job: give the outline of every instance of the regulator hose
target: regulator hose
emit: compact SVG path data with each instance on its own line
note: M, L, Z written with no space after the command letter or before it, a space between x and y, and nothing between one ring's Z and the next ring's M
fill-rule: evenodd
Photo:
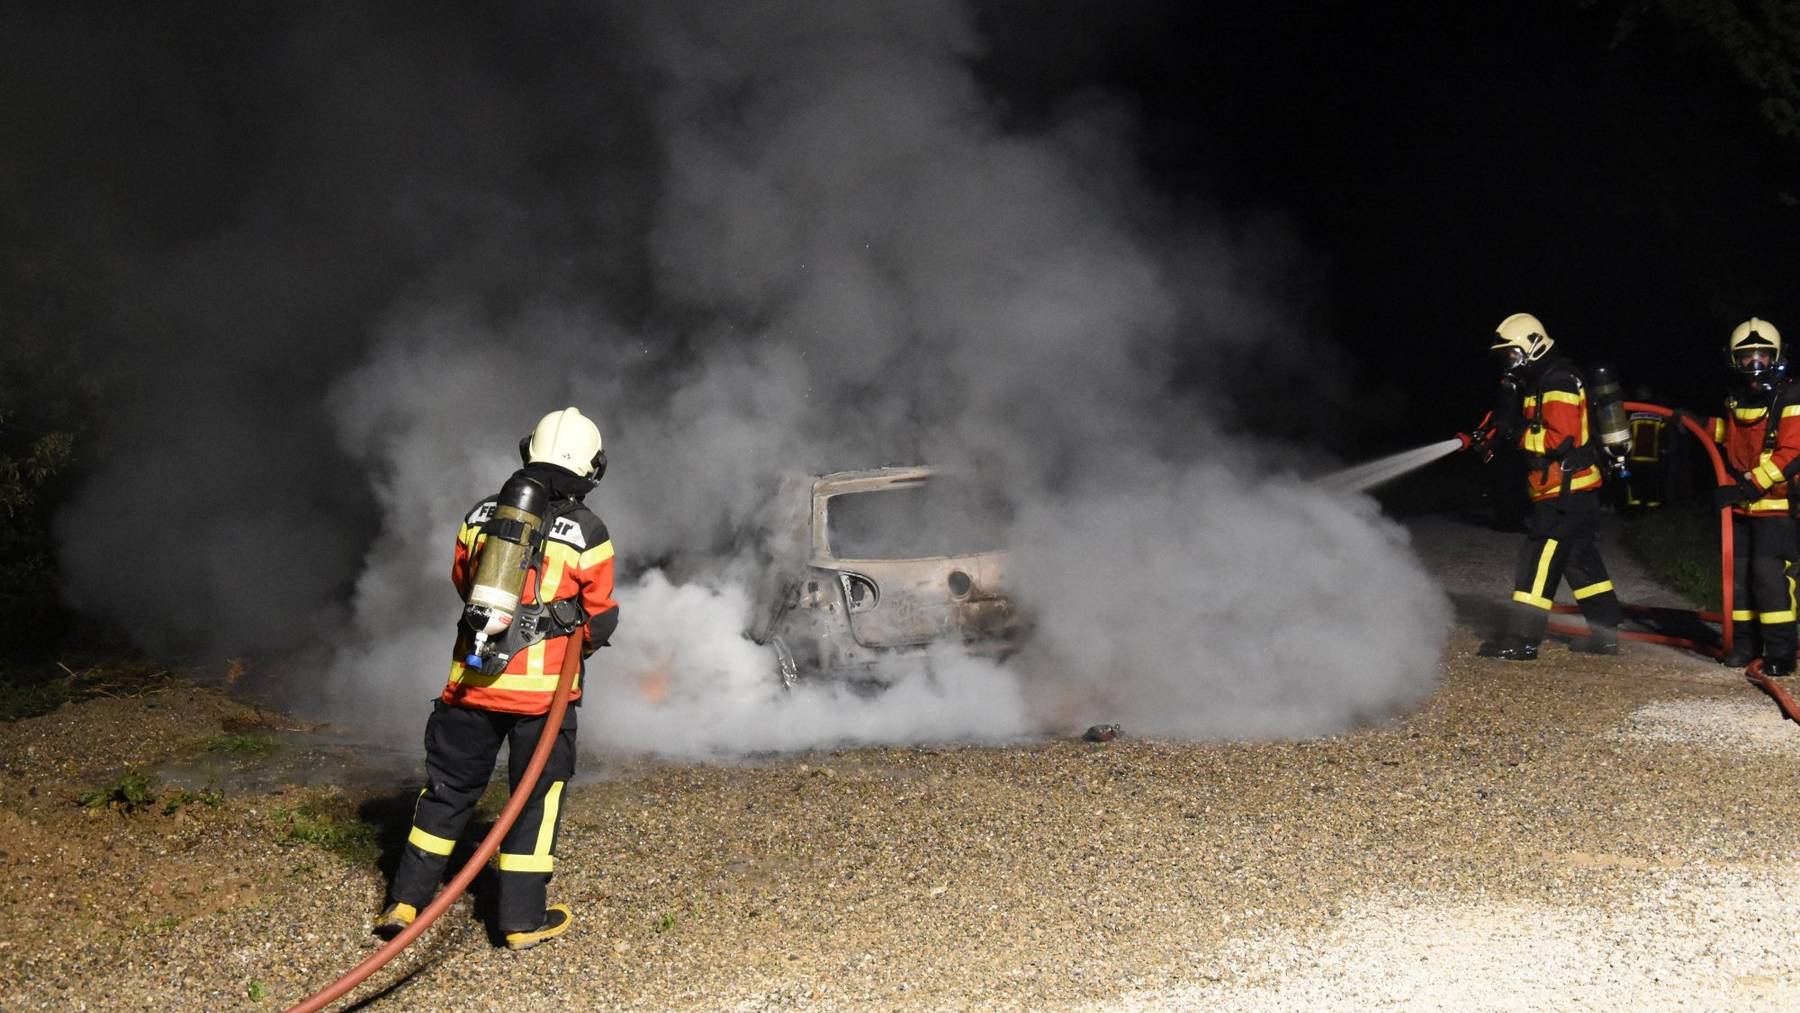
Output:
M347 993L404 949L420 935L460 897L496 850L528 801L547 762L567 708L574 680L581 667L583 632L578 630L571 636L543 729L523 776L493 826L472 855L456 875L408 926L374 953L330 985L289 1009L287 1013L314 1013Z

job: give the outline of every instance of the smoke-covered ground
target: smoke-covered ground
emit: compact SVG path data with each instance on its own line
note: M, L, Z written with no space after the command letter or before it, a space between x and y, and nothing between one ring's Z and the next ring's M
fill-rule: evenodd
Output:
M277 14L98 12L60 5L10 20L9 126L44 140L3 160L11 279L83 305L88 340L119 377L101 464L60 523L67 596L165 655L282 657L287 701L328 715L417 723L443 678L457 602L446 578L456 519L515 467L514 444L542 412L572 403L601 422L612 468L590 502L609 524L620 557L622 626L588 681L587 741L690 757L841 743L1013 739L1088 716L1044 701L1073 701L1149 735L1269 737L1325 733L1407 707L1428 691L1450 616L1446 599L1372 502L1289 478L1313 453L1247 433L1237 409L1309 350L1300 268L1279 236L1248 233L1185 195L1156 194L1135 174L1129 107L1090 94L1022 127L976 73L988 46L976 11L954 1L557 4L525 11L423 5L348 12L293 4ZM949 657L879 697L820 687L783 695L766 652L741 637L756 607L746 573L778 477L892 462L981 471L1010 491L1013 590L1038 621L1029 649L1003 667ZM1207 372L1251 348L1259 373Z

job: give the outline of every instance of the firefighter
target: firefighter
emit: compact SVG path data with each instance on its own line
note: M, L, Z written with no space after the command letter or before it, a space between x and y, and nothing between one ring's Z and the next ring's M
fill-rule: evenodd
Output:
M1626 460L1630 470L1623 484L1623 502L1627 508L1637 510L1662 507L1670 477L1665 461L1671 454L1669 426L1663 416L1651 411L1634 411L1629 414L1630 442ZM1639 387L1634 400L1643 403L1654 403L1654 396L1648 387Z
M1790 676L1795 669L1796 617L1792 566L1796 556L1796 525L1789 502L1789 481L1800 468L1800 387L1789 381L1778 329L1755 317L1740 323L1729 336L1727 350L1733 380L1722 417L1710 419L1712 432L1736 481L1715 490L1714 506L1731 508L1734 546L1733 620L1737 625L1732 651L1722 662L1740 668L1759 656L1764 659L1764 672L1773 676Z
M1554 343L1535 316L1518 312L1499 323L1491 350L1501 366L1499 403L1480 437L1486 448L1515 442L1525 460L1531 509L1526 538L1518 554L1513 595L1499 636L1480 645L1479 655L1513 661L1535 661L1559 584L1566 579L1590 629L1587 635L1570 644L1572 650L1597 654L1617 654L1622 610L1596 544L1603 457L1588 432L1588 398L1584 377L1570 361L1548 354Z
M501 742L508 744L509 787L516 789L541 734L567 652L605 646L617 624L619 610L613 599L613 546L604 523L582 500L604 474L605 458L598 426L573 407L547 413L519 445L524 464L503 489L530 488L545 505L538 535L527 540L534 550L520 586L519 615L510 621L538 631L509 645L513 651L483 659L472 631L461 625L447 684L434 705L425 733L427 783L416 803L412 826L389 891L389 905L375 923L375 933L389 939L404 929L435 894L450 856L492 774ZM577 709L568 707L548 759L527 803L498 850L498 930L510 949L525 949L565 932L573 920L567 904L546 905L564 789L574 770ZM467 602L482 551L491 540L523 529L501 527L506 512L491 495L466 514L458 531L450 577ZM579 675L571 691L571 703L580 702Z

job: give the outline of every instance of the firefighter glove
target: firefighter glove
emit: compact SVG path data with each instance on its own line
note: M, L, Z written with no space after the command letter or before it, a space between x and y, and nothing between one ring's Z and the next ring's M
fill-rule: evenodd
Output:
M1738 476L1734 484L1716 487L1713 494L1713 504L1715 509L1742 505L1761 498L1764 492L1745 476Z

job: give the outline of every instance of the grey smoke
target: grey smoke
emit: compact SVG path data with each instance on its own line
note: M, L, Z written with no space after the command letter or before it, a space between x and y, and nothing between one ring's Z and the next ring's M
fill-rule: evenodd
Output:
M228 344L225 364L179 389L141 389L131 411L144 425L66 518L64 559L77 601L122 620L158 649L290 651L297 700L327 692L337 713L415 722L442 681L457 604L445 578L457 516L510 471L517 438L543 410L574 403L600 420L614 466L590 501L609 522L621 555L624 626L590 677L586 742L690 757L854 742L999 741L1110 719L1148 735L1314 735L1408 706L1429 689L1450 612L1442 595L1369 500L1320 491L1268 466L1283 453L1229 437L1230 378L1176 382L1184 356L1299 330L1265 240L1245 241L1160 199L1129 169L1129 118L1102 99L1073 103L1041 128L1008 129L970 68L984 43L961 2L818 2L559 8L555 28L592 40L593 62L528 70L473 40L475 15L418 26L310 21L265 41L309 101L237 220L184 244L181 270L131 280L163 298L163 333L139 352L177 377ZM822 686L783 696L765 654L740 636L753 608L746 534L762 523L773 478L786 473L917 462L982 470L1014 491L1014 583L1040 623L1028 652L1001 668L940 653L879 698ZM180 520L202 515L217 523L203 553L184 550ZM314 252L297 266L278 255L303 235Z

